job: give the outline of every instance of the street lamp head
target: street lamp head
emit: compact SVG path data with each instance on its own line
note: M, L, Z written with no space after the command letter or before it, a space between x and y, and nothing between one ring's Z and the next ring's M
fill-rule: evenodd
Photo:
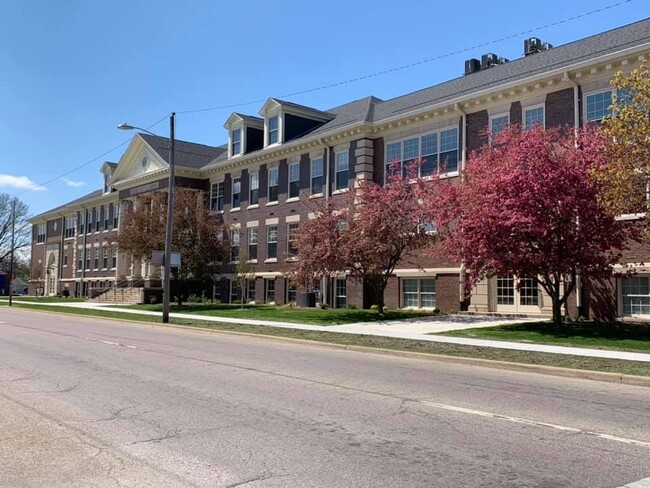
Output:
M122 123L118 125L117 128L121 130L133 130L136 128L126 123Z

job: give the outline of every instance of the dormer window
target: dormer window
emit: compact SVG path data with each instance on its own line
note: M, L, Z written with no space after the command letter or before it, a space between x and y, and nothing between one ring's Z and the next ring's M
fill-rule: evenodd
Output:
M264 121L260 118L237 113L233 113L223 126L228 130L229 138L228 153L231 158L247 154L257 150L262 149L264 133Z
M268 118L268 145L275 144L279 142L279 116L275 114L275 116Z
M234 129L231 134L231 155L234 156L238 155L242 153L242 133L241 129Z

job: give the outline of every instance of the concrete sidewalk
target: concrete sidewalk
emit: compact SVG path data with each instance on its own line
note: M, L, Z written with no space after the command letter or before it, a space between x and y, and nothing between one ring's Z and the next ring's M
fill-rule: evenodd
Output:
M440 336L431 334L454 330L483 327L491 327L504 324L540 320L530 319L464 315L426 317L402 320L370 322L328 326L250 319L238 319L194 314L170 313L170 317L175 318L234 324L239 324L351 334L358 334L452 344L535 352L646 362L650 362L650 354L609 350L491 340ZM14 300L15 303L71 307L83 309L95 309L106 308L106 304L88 302L49 303ZM128 309L111 306L109 310L137 315L160 316L161 312Z

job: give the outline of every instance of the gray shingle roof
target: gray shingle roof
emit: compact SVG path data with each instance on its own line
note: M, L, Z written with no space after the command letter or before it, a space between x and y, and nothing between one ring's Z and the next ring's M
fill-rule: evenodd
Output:
M198 169L206 165L225 153L227 153L227 144L217 147L210 146L179 140L175 140L175 164L181 166L194 169ZM169 163L168 159L169 155L169 139L162 137L139 133L139 134L161 157L165 162Z
M99 189L94 191L76 199L42 213L34 216L29 219L31 221L41 218L43 216L55 213L68 207L83 203L83 202L93 200L93 199L103 195L103 189Z
M619 51L623 49L650 42L650 19L647 19L576 41L539 53L518 59L428 88L389 100L376 106L373 121L380 121L399 114L442 102L485 89L493 88L505 83L524 79L545 72L566 67L590 59Z

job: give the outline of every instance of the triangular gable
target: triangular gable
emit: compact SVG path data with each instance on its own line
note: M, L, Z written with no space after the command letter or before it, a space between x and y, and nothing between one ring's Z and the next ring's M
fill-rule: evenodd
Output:
M120 159L111 179L113 185L122 181L157 171L161 169L165 169L169 166L160 155L137 133L131 141L127 149Z

